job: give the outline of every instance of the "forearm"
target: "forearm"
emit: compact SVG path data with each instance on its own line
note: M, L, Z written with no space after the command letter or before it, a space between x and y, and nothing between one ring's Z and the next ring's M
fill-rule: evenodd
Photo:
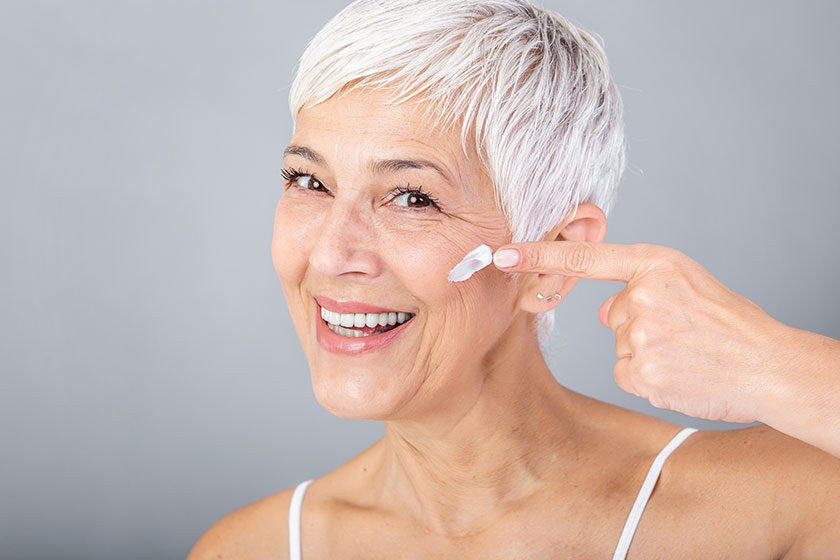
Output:
M840 458L840 341L808 331L790 327L780 342L779 359L768 360L768 364L773 370L762 392L764 396L758 420L779 431L805 442Z

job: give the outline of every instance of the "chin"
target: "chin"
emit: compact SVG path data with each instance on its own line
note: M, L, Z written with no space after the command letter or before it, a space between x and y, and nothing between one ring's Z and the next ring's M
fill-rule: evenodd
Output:
M402 403L401 399L394 397L381 388L367 387L358 380L349 379L322 381L313 376L313 388L316 399L321 406L332 414L338 417L352 419L378 420L382 421L392 417Z

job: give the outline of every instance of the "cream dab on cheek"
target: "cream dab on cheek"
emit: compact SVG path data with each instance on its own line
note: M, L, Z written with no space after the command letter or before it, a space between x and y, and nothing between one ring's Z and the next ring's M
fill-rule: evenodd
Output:
M492 261L492 250L487 244L481 244L466 255L448 274L448 280L451 282L457 282L466 280L476 272L489 265Z

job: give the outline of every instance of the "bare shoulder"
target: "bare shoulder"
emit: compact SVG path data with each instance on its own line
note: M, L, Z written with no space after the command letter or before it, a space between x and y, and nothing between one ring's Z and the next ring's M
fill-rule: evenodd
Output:
M288 511L294 487L267 497L233 511L222 518L210 527L195 544L189 554L188 560L220 560L224 559L273 558L280 560L288 559Z
M823 494L832 487L831 481L836 489L840 483L840 459L826 452L765 425L759 425L746 428L723 431L706 431L693 435L693 445L684 444L686 449L683 455L683 466L697 473L716 473L719 479L737 477L743 484L745 475L760 482L766 488L785 498L801 497L816 492ZM810 509L815 505L811 501L805 509Z
M705 511L727 522L731 533L734 518L743 522L744 531L762 535L770 549L766 551L771 558L827 558L840 548L840 518L835 514L840 508L840 460L832 455L765 425L725 431L705 431L694 434L683 444L681 452L675 455L672 467L673 487L682 489L681 495L687 496L696 491L700 515Z

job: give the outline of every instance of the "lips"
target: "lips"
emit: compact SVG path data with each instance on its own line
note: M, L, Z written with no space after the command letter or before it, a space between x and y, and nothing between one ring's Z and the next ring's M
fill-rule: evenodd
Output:
M345 336L332 331L320 314L320 306L315 306L313 319L316 325L316 338L321 347L331 353L353 356L357 356L386 348L404 332L411 328L414 322L414 317L386 331L367 336L355 337Z

